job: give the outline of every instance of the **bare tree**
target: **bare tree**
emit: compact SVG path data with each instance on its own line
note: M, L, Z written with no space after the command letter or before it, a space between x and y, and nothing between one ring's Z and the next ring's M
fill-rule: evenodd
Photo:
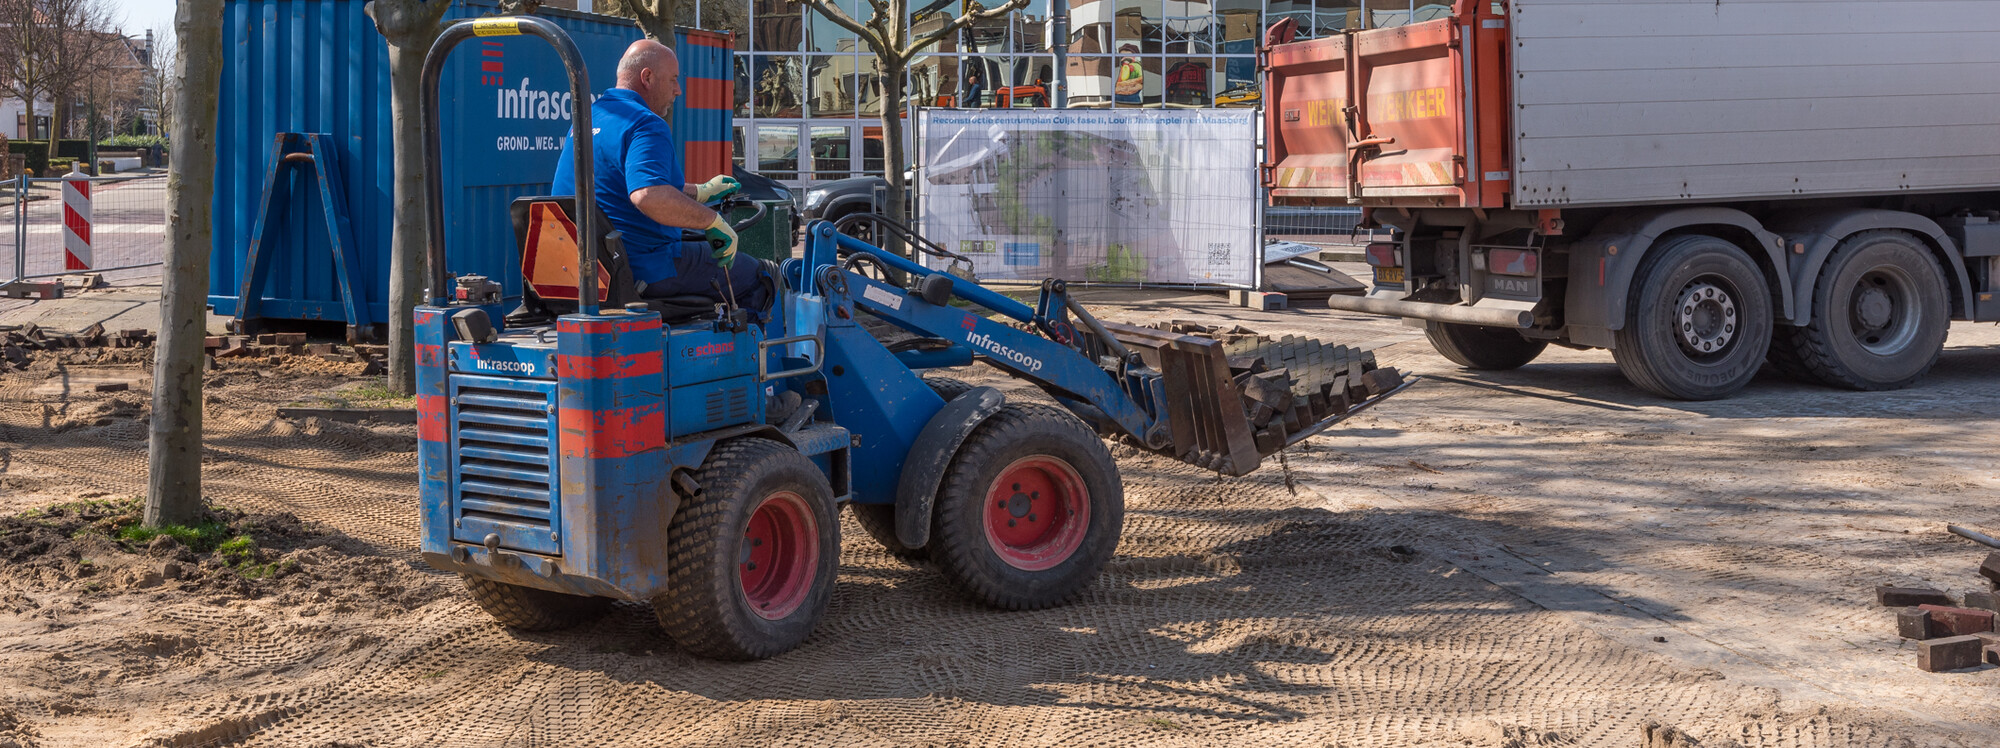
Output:
M859 36L876 58L881 79L883 105L884 177L888 183L887 210L890 218L900 223L908 222L905 213L907 185L904 176L905 153L903 116L906 109L906 74L912 59L925 49L953 36L973 22L1003 17L1027 5L1028 0L1009 0L998 7L987 9L975 0L967 0L965 13L921 34L911 34L909 0L866 0L872 11L867 23L858 22L830 0L805 0L806 4L838 25Z
M164 32L156 31L148 60L150 81L146 89L147 104L152 110L159 133L169 135L172 131L172 111L178 89L174 68L177 49L176 38L171 29Z
M688 0L602 0L593 6L595 11L609 15L633 18L644 35L671 47L674 43L674 27L678 25L695 26L695 3Z
M413 309L423 293L427 231L424 207L424 185L427 177L422 153L423 139L420 118L419 86L424 57L442 29L441 19L451 3L447 0L370 0L364 9L387 42L391 68L391 112L393 125L394 209L388 301L388 388L402 395L415 393L415 376Z
M201 464L203 432L203 343L207 334L205 304L208 293L217 126L223 55L223 0L179 0L176 25L182 52L174 66L179 94L174 101L173 140L180 147L168 177L167 251L154 375L153 405L149 428L149 479L144 521L150 527L191 524L202 516Z
M10 50L8 54L0 54L0 91L23 102L23 111L27 113L26 140L38 139L34 103L48 95L50 87L48 17L35 0L0 0L0 49Z

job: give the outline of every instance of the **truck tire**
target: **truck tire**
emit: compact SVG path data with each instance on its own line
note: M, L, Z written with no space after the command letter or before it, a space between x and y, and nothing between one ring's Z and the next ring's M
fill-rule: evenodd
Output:
M1432 321L1426 323L1426 336L1437 352L1460 366L1475 370L1512 370L1530 363L1546 349L1548 342L1539 340L1531 340L1512 329L1445 323Z
M988 418L966 439L947 467L935 508L930 553L947 579L970 597L992 607L1009 610L1043 609L1071 601L1092 583L1115 550L1122 529L1123 495L1117 468L1103 442L1077 418L1064 410L1037 403L1010 403Z
M653 601L656 616L667 635L689 653L714 659L751 660L771 657L796 647L810 635L826 611L835 582L840 544L837 511L829 484L811 460L777 441L746 437L717 445L696 475L702 490L675 515L668 534L670 590Z
M461 573L460 578L476 604L504 626L524 631L551 631L567 628L593 620L608 611L613 601L608 598L574 595L506 583Z
M1785 329L1773 342L1773 361L1785 372L1831 386L1857 390L1888 390L1909 386L1929 371L1941 354L1949 327L1949 291L1941 268L1920 239L1901 231L1882 230L1859 233L1842 241L1822 265L1813 290L1811 324Z
M899 539L895 529L895 504L872 504L850 503L850 507L857 522L868 535L884 547L892 556L911 561L920 561L929 558L926 548L905 546ZM971 384L958 379L940 376L925 376L922 381L947 402L975 387Z
M1771 296L1761 270L1735 245L1718 237L1695 234L1669 238L1646 255L1637 273L1627 307L1624 328L1616 332L1614 359L1630 382L1657 395L1680 400L1712 400L1727 397L1748 384L1763 364L1772 336L1773 321Z

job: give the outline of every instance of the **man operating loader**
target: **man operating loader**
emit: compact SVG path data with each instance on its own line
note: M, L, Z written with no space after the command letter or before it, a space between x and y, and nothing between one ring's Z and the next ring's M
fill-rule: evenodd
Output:
M720 303L733 295L735 302L751 310L767 308L770 294L761 262L736 262L738 236L726 220L704 204L740 190L737 179L723 174L700 184L686 183L681 155L664 115L682 93L677 56L668 46L646 38L629 45L618 65L616 87L608 90L592 105L595 201L614 229L622 233L630 267L641 298L666 298L705 294ZM572 139L566 139L552 183L552 195L573 195ZM682 229L705 232L706 241L682 241Z

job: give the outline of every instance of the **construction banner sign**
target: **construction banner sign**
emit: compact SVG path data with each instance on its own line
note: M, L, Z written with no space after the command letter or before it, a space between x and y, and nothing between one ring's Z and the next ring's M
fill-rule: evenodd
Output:
M923 235L973 259L976 277L990 281L1059 279L1081 282L1250 286L1255 280L1259 234L1254 111L1229 109L1145 110L923 110L918 113L920 216Z

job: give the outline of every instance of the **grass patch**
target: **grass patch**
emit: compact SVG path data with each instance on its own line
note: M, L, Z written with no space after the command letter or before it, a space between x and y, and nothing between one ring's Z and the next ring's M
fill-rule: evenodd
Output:
M218 522L210 521L191 526L171 525L155 528L134 524L117 529L114 536L128 546L143 546L162 536L171 537L181 545L200 553L210 552L235 539L249 541L248 536L236 536L230 528Z
M388 409L415 409L415 398L411 395L400 395L389 389L384 378L359 386L337 390L317 396L320 407Z
M1158 729L1175 730L1186 729L1169 719L1155 716L1145 720L1145 724Z

